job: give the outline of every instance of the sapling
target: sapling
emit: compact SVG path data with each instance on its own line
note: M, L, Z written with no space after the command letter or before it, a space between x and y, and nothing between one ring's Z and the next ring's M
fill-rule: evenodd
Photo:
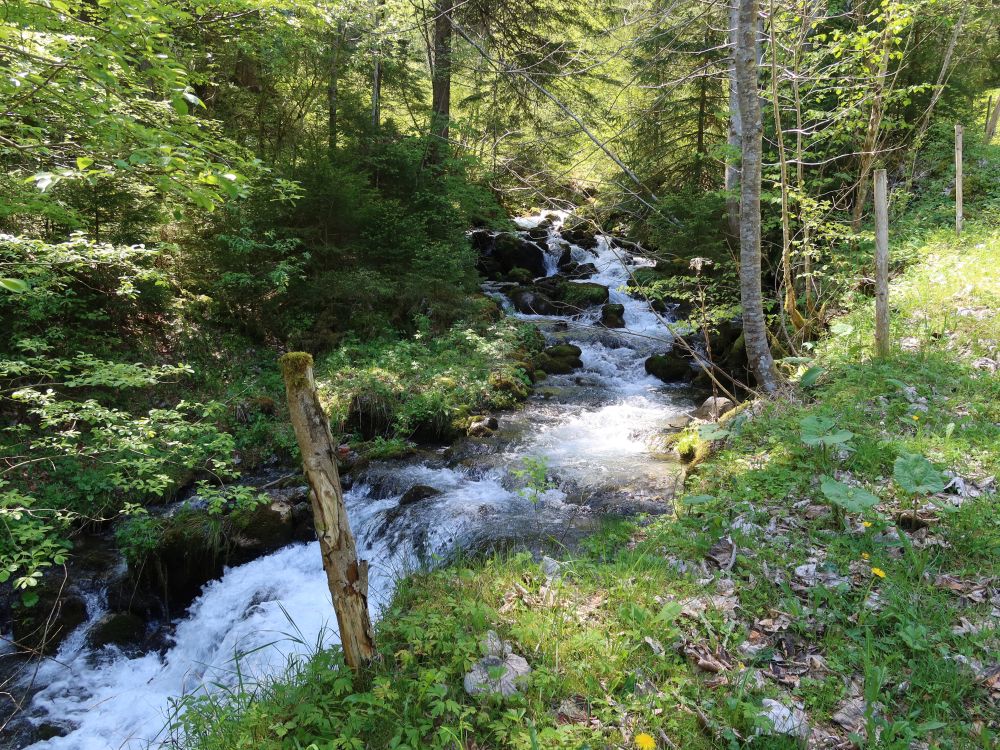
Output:
M916 523L917 517L917 498L944 491L945 483L943 476L926 458L919 454L907 453L901 453L894 463L893 476L896 482L910 498L911 503L910 516L911 523ZM943 510L951 510L950 506L935 502Z

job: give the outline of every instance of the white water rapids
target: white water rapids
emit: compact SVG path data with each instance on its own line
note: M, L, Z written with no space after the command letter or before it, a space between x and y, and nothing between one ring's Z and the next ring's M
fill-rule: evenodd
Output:
M516 314L539 323L551 341L576 343L582 350L583 369L570 375L550 377L541 384L523 411L500 416L499 451L449 462L448 457L375 469L345 495L362 556L371 561L370 595L375 617L388 602L400 575L460 548L481 548L500 538L526 543L558 536L590 510L578 501L596 493L621 492L655 499L676 468L651 454L649 441L671 417L691 407L681 391L645 374L643 363L648 354L666 349L669 334L647 305L618 290L627 282L628 269L643 265L601 237L595 252L573 247L574 261L596 264L598 271L590 280L610 287L611 301L625 306L626 331L595 327L600 307L574 317L546 318ZM103 614L103 595L94 594L88 604L90 620L63 643L54 659L41 663L33 681L42 687L26 711L29 722L66 727L67 735L31 744L32 750L135 750L163 742L173 702L181 695L281 675L289 660L336 641L335 621L316 543L294 545L226 572L222 578L209 584L175 627L167 649L131 658L111 645L95 652L86 645L86 629ZM525 456L545 456L559 488L546 491L535 505L520 495L509 472ZM416 484L431 485L442 494L404 507L398 503L403 492ZM550 232L547 268L554 274L561 245L558 223ZM539 226L542 216L518 220L523 230Z

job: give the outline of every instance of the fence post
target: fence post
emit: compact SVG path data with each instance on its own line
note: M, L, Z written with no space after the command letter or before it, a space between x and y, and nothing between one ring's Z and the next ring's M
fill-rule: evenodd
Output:
M885 169L877 169L875 173L874 196L876 228L875 242L876 290L876 312L875 333L876 353L877 357L886 357L889 352L888 268L888 219L887 178Z
M956 211L955 227L956 235L960 237L964 218L963 211L963 126L960 124L955 124L955 172L956 176L955 189Z

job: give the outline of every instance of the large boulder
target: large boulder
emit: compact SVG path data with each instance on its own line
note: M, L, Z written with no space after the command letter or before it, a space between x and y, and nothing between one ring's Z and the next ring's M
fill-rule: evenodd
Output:
M693 374L691 366L691 355L680 345L675 343L668 352L662 355L654 355L648 358L645 363L645 369L648 374L652 375L665 382L673 382L690 379Z
M522 286L515 289L508 294L511 301L516 310L525 314L546 315L556 315L560 314L561 307L549 297L534 287Z
M624 305L620 304L608 303L602 307L600 322L601 325L607 328L621 328L625 327L624 312Z
M566 283L562 289L561 301L572 308L583 309L605 304L609 301L609 292L606 286L593 282Z
M99 648L109 645L124 647L138 645L144 638L146 631L146 624L139 616L126 612L117 612L107 614L91 627L87 635L87 642L93 648Z
M544 251L538 244L524 239L517 235L504 233L495 237L492 255L504 273L509 273L515 268L525 269L535 277L545 276L546 271Z
M598 273L597 267L591 263L570 263L562 269L563 275L568 279L581 280L590 278Z

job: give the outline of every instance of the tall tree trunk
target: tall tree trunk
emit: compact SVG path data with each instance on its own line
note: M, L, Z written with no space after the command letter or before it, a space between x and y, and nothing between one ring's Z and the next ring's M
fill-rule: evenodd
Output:
M454 0L438 0L435 4L435 16L433 50L432 93L432 120L431 132L436 141L435 149L440 150L437 157L441 157L449 139L450 117L452 46L452 23L450 15Z
M383 75L383 70L381 62L381 49L377 48L374 53L371 88L371 122L373 131L378 131L381 123L381 91ZM378 0L375 18L376 32L378 32L378 27L382 20L384 0Z
M1000 98L999 96L988 118L985 133L985 143L990 144L995 136L1000 119Z
M734 238L740 237L739 205L740 199L737 193L740 183L740 159L737 155L742 147L742 126L736 76L736 51L738 44L739 0L731 0L729 11L729 43L731 51L729 71L729 126L728 137L729 155L726 162L725 173L725 182L727 213L730 235Z
M699 99L699 108L697 124L696 146L695 178L694 182L697 187L701 188L702 177L703 173L703 165L706 153L705 146L705 137L707 110L707 76L703 74L700 78Z
M745 343L750 368L760 388L769 395L778 392L778 375L768 343L761 288L761 220L760 209L762 142L762 123L758 84L757 44L758 28L758 0L738 0L739 4L735 69L742 132L741 145L740 230L740 289Z
M776 25L774 0L770 4L771 87L771 93L776 142L778 146L780 177L782 244L782 266L784 293L784 309L795 329L800 330L806 322L797 309L792 268L791 246L792 242L790 222L789 191L788 183L789 179L781 117L778 82L779 76L777 61L778 54L775 25Z
M373 632L368 607L368 562L358 559L355 542L348 520L335 457L335 447L326 416L320 404L313 376L313 360L310 354L295 352L284 355L280 360L291 420L303 460L304 469L312 491L310 496L323 563L337 618L345 661L350 668L356 671L370 661L374 654Z

